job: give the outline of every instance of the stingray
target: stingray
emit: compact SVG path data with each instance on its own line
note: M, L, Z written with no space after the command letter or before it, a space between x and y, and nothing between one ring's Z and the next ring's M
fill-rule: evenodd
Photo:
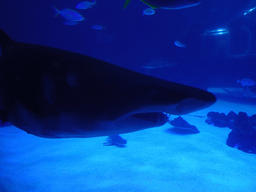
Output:
M105 146L111 146L115 145L115 146L124 148L127 143L127 140L122 138L121 136L117 135L113 135L109 136L106 140L107 141L102 144Z
M146 120L135 114L158 113L166 113L178 115L190 113L207 107L213 104L216 100L214 95L206 91L193 87L175 83L152 77L114 65L104 61L84 55L51 47L17 42L13 40L0 28L0 45L2 49L2 56L0 62L0 117L2 122L9 122L18 128L23 130L30 134L46 138L83 138L113 135L132 132L156 126L155 122Z
M176 118L173 120L169 122L169 123L174 127L167 130L170 132L180 134L196 134L201 132L195 127L197 126L191 125L181 117L179 116L180 117Z

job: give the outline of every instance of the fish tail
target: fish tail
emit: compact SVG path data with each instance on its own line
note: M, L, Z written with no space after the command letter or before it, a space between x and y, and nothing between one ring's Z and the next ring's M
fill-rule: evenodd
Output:
M152 9L156 9L159 8L148 3L144 0L139 0L141 1L152 8Z
M13 41L4 31L4 29L3 31L0 27L0 45L2 49L2 54L5 54L7 51L7 49L9 46Z
M54 17L57 17L59 15L60 11L55 7L51 5L52 8L54 9L56 13Z
M126 1L123 7L122 8L122 9L126 8L128 4L129 4L131 0L126 0Z

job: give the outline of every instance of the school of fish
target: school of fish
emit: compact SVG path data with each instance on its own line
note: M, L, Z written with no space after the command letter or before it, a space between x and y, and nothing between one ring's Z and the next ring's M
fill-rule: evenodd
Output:
M150 7L143 10L143 15L154 15L155 13L155 9L181 9L193 6L200 4L202 0L139 0L149 6ZM76 25L80 23L86 19L81 15L81 14L76 11L72 9L67 8L62 10L59 10L55 7L51 5L51 7L55 10L56 14L55 17L59 15L61 15L65 20L62 24L69 25ZM84 1L76 5L76 9L80 9L82 10L89 9L95 6L99 6L96 4L96 0L91 1L93 2L88 1ZM106 28L106 27L99 24L95 24L90 28L97 30L101 30ZM131 0L126 0L125 5L124 3L123 9L127 7Z

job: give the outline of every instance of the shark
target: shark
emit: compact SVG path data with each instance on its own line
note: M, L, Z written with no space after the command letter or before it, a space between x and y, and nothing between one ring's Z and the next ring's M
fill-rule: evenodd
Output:
M152 121L147 120L143 114L156 113L165 113L179 115L190 113L207 107L215 103L216 98L212 93L193 87L164 80L149 76L85 55L50 47L20 42L17 42L11 38L0 28L0 43L2 54L0 58L0 118L2 123L9 122L18 128L28 133L39 137L48 138L82 138L106 136L138 131L144 129L154 127L156 124Z

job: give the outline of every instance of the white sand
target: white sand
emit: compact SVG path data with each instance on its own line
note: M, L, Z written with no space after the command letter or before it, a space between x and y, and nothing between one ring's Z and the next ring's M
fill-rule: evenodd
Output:
M98 191L111 192L173 192L177 191L206 192L214 191L223 192L233 191L238 192L252 192L256 190L256 155L247 153L228 147L225 143L230 129L214 127L205 123L205 119L186 115L182 117L191 124L196 126L202 133L193 135L177 135L168 133L164 130L172 126L167 124L165 126L122 135L128 142L126 149L113 146L103 146L106 137L83 139L45 139L29 135L13 126L0 128L0 191L17 192L46 192L77 192L83 191L94 192ZM218 101L214 106L204 109L193 114L206 116L209 111L215 111L227 113L232 110L236 112L243 111L251 115L256 113L255 106L249 106Z

